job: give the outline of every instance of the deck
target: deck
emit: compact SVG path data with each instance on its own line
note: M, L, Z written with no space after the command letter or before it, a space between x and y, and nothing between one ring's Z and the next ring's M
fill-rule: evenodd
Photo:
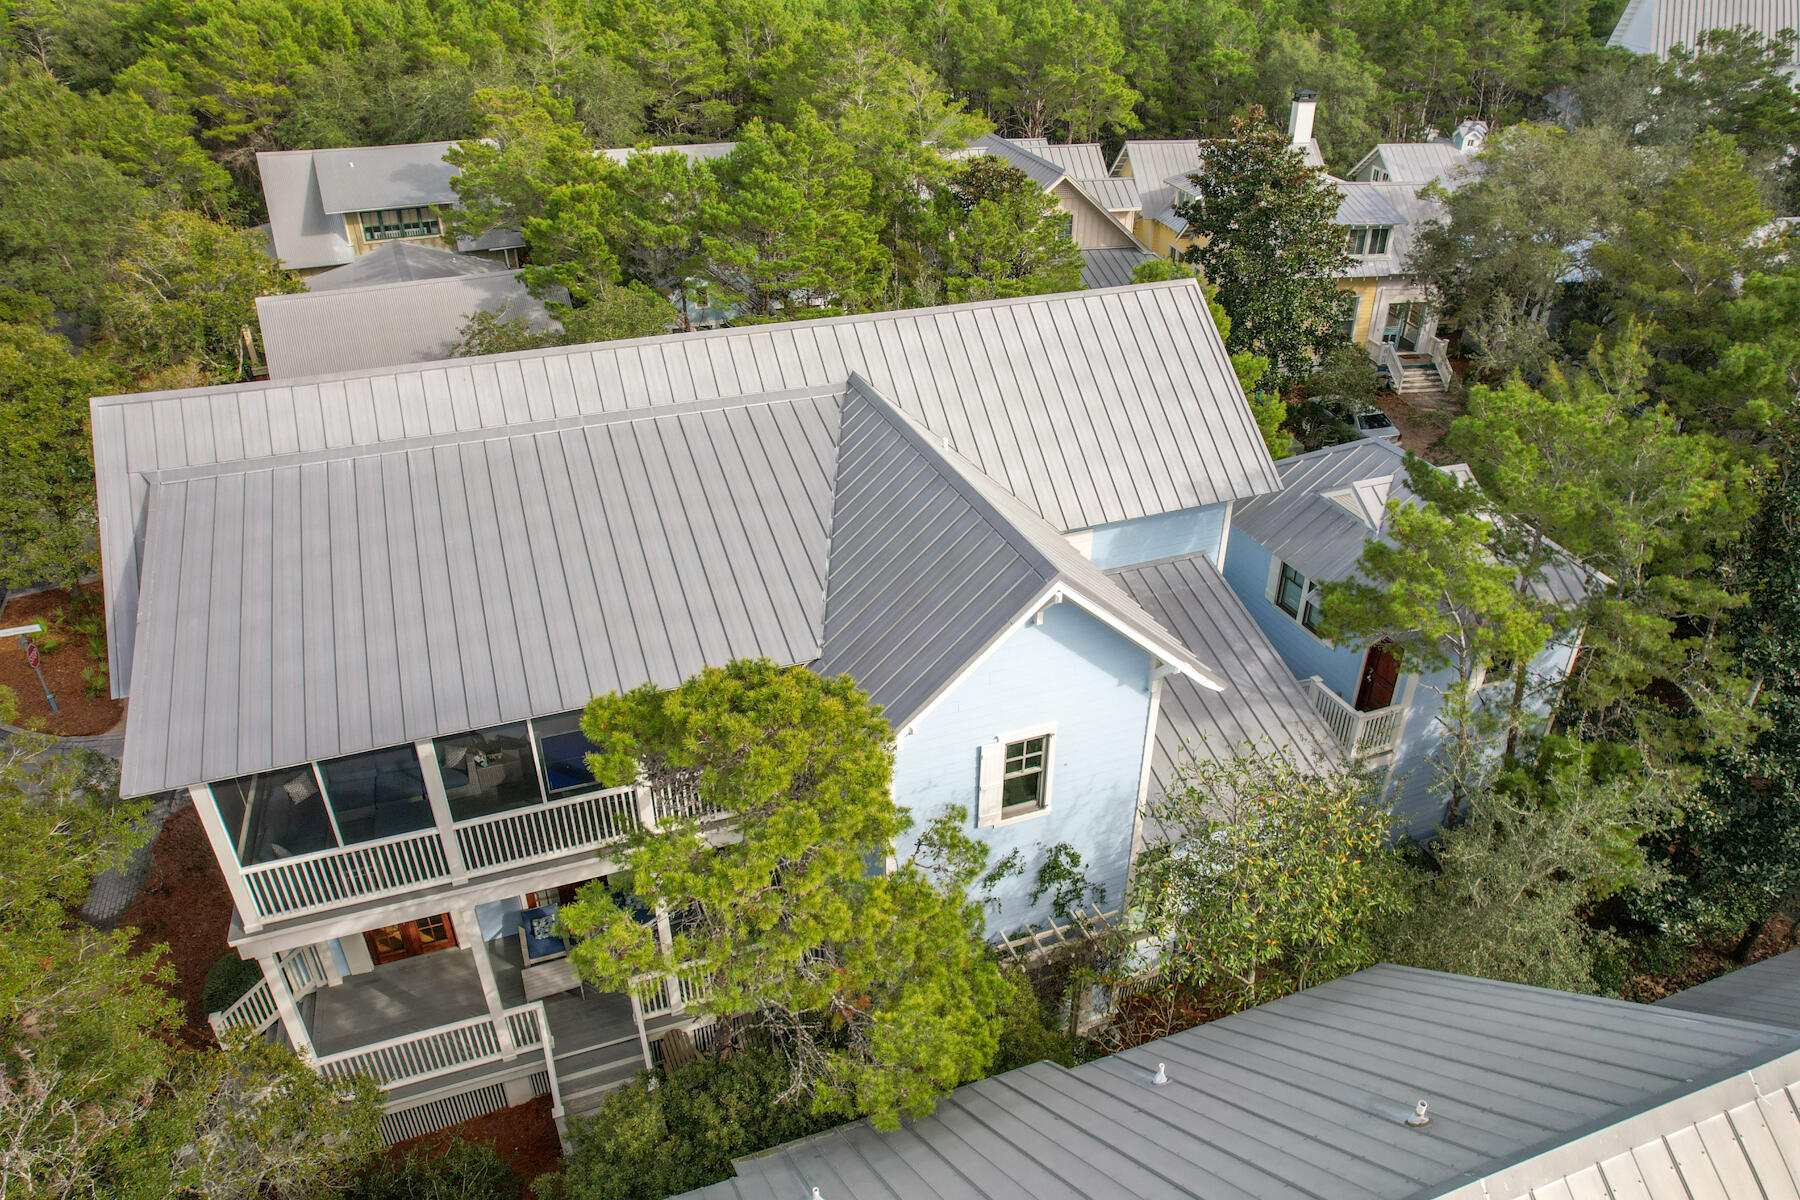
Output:
M439 951L383 965L305 997L299 1004L316 1052L321 1057L485 1014L487 1009L470 946ZM599 992L590 987L545 998L545 1008L558 1056L638 1037L629 1000L621 994ZM487 943L503 1008L525 1003L518 938L508 937Z

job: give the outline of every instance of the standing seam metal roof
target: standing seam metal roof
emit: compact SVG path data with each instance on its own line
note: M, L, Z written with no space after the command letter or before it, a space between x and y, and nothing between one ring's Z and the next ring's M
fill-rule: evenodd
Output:
M1800 948L1764 960L1664 998L1657 1002L1660 1006L1800 1030Z
M1629 0L1606 44L1665 59L1677 44L1693 48L1701 34L1712 30L1748 27L1768 38L1786 30L1800 29L1800 0ZM1800 47L1796 47L1794 61L1800 64Z
M1217 672L1228 686L1223 694L1195 686L1190 680L1171 677L1164 680L1152 765L1152 795L1165 795L1175 783L1177 770L1193 756L1222 762L1249 747L1260 753L1281 752L1299 767L1323 770L1342 761L1341 750L1292 675L1213 563L1202 554L1109 571L1146 611Z
M150 477L189 468L253 464L286 455L346 456L385 442L422 437L487 438L531 422L635 411L700 400L810 388L840 389L851 373L866 375L895 403L1058 529L1076 529L1254 495L1281 485L1196 284L1180 282L677 335L357 372L279 384L254 384L96 399L91 407L114 694L129 695Z
M1384 965L1068 1070L1043 1062L959 1088L929 1117L882 1135L861 1121L735 1164L736 1178L688 1194L689 1200L742 1200L807 1196L814 1186L831 1200L961 1200L1253 1196L1269 1200L1423 1200L1501 1173L1558 1147L1667 1104L1770 1064L1770 1109L1789 1154L1800 1154L1800 1130L1786 1084L1800 1079L1800 1037L1790 1032L1603 999ZM1745 1195L1697 1187L1688 1190L1542 1191L1537 1200ZM1402 1122L1421 1097L1430 1103L1431 1125L1415 1130ZM1467 1194L1509 1200L1522 1193L1483 1191L1479 1184ZM1167 1066L1167 1084L1151 1083L1158 1062ZM1694 1120L1678 1113L1674 1131ZM1703 1153L1687 1170L1705 1169Z
M1135 268L1142 263L1157 258L1151 252L1133 247L1086 248L1082 252L1082 283L1084 288L1091 289L1130 285Z

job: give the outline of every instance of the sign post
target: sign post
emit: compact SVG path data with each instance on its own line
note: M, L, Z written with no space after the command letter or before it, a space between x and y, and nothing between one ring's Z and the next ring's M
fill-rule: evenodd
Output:
M58 711L58 706L41 672L39 649L29 639L30 634L40 632L42 628L41 623L34 623L0 629L0 638L16 634L25 652L26 660L36 675L52 713Z

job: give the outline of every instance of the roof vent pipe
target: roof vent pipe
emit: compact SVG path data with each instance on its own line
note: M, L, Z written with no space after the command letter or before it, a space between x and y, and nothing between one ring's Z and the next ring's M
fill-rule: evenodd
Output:
M1312 139L1317 102L1317 92L1302 88L1293 93L1288 124L1288 132L1292 145L1303 146Z
M1431 1119L1427 1114L1427 1102L1421 1098L1417 1103L1412 1113L1403 1121L1408 1127L1423 1127L1429 1124Z
M1152 1080L1153 1085L1160 1086L1165 1085L1169 1082L1164 1063L1159 1062L1154 1076Z

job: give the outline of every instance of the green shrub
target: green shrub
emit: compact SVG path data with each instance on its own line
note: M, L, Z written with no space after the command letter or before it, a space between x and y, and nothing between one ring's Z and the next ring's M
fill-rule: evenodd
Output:
M209 968L203 988L202 1001L207 1013L220 1012L240 998L264 977L258 963L241 958L236 952L229 950Z
M414 1153L398 1164L383 1162L370 1167L345 1193L347 1200L518 1200L525 1195L525 1181L492 1146L468 1142L454 1139L440 1155Z
M838 1121L814 1116L806 1107L778 1099L790 1079L785 1065L771 1052L756 1050L727 1059L704 1059L679 1068L655 1090L648 1089L649 1075L611 1095L594 1115L571 1122L572 1149L559 1180L540 1179L538 1192L552 1200L656 1200L729 1178L731 1160L829 1127Z
M1081 1043L1079 1039L1060 1029L1046 1013L1022 969L1011 965L1001 970L1009 986L1009 994L996 1016L1001 1026L998 1051L990 1072L996 1074L1041 1061L1050 1061L1066 1067L1074 1066L1078 1060Z

